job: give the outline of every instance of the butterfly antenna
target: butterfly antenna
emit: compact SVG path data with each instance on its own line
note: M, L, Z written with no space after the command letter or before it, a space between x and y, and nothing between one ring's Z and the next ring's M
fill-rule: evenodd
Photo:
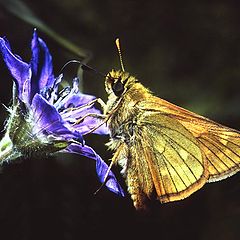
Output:
M123 63L121 51L120 45L120 41L118 37L115 41L119 56L121 67L123 72L125 72L125 69Z

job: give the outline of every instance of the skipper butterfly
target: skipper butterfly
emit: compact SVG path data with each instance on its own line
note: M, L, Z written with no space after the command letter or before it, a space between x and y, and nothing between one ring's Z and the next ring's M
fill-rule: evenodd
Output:
M114 153L110 167L117 162L122 168L122 173L125 179L134 205L136 209L145 209L147 200L155 197L162 203L184 199L199 189L206 183L222 180L234 174L240 170L240 132L231 128L222 125L202 116L175 105L167 101L153 95L151 91L145 87L134 77L124 70L120 49L119 41L117 38L116 43L118 48L122 70L112 70L106 75L105 82L105 86L108 97L107 103L103 106L104 110L105 120L110 130L110 141L106 144Z

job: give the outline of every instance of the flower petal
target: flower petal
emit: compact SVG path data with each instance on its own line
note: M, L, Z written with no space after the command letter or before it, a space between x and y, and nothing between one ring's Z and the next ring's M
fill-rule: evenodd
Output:
M72 105L75 107L83 106L84 105L95 99L97 97L95 97L91 95L79 93L77 94L73 94L69 96L70 97L66 98L66 101L64 98L63 104L64 108L67 108Z
M103 183L107 172L109 167L94 150L90 147L85 145L86 146L82 146L75 144L71 144L64 150L62 150L62 152L66 152L79 154L87 157L92 159L96 161L96 171L98 176L101 183ZM118 195L123 196L124 196L124 192L120 185L117 181L116 178L111 170L110 170L108 175L107 180L105 183L106 187L111 191Z
M98 128L93 132L94 134L103 135L108 135L110 132L107 126L106 127L106 123L102 123L102 121L96 118L90 117L86 117L84 121L79 124L74 125L69 127L69 128L74 129L82 133L82 135L86 135L87 134L91 131L96 127Z
M85 105L95 99L96 99L96 97L91 95L81 93L79 90L79 85L80 79L77 77L75 77L72 82L72 88L70 93L68 97L64 99L64 107L66 108L70 105L75 105L73 106L77 107Z
M32 102L31 108L33 112L34 121L35 121L34 133L36 134L40 133L53 134L57 137L64 139L67 141L75 140L83 144L83 140L82 136L79 132L74 130L74 131L69 130L64 124L64 122L62 118L55 108L55 107L49 104L40 94L36 94L33 99Z
M69 128L74 129L81 132L83 136L84 135L86 134L94 128L98 126L100 126L93 132L96 134L105 135L109 134L109 130L106 126L106 124L102 124L103 120L96 117L93 117L89 116L84 119L84 121L74 125L70 125ZM74 110L67 109L63 112L60 113L63 119L70 124L75 123L81 118L87 115L88 114L94 114L101 115L101 111L95 108L90 106L85 106L87 107L81 106L83 107L77 108Z
M0 50L2 54L4 60L8 68L16 83L18 91L18 96L23 102L24 100L23 93L24 83L30 79L31 77L31 70L29 64L28 64L23 61L17 56L13 54L10 48L10 46L7 40L3 38L0 38ZM25 99L27 98L26 96Z
M32 42L31 46L32 50L32 58L31 62L32 76L31 82L32 86L32 97L33 97L35 93L40 93L41 90L47 87L51 87L53 85L54 81L53 70L52 61L52 57L45 43L42 39L38 37L36 30L34 30Z

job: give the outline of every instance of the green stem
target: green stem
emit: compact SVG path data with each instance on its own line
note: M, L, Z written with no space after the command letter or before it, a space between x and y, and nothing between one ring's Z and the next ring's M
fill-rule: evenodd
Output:
M7 162L15 159L21 156L22 154L14 148L13 144L10 138L9 137L8 132L7 132L0 142L0 165L4 164L3 163L3 162Z

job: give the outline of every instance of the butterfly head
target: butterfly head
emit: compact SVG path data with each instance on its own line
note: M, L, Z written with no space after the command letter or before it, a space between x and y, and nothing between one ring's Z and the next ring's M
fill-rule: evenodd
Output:
M120 48L120 41L118 37L115 42L119 54L119 58L121 67L121 70L112 70L106 75L105 82L105 87L106 91L109 95L114 93L115 97L120 97L137 81L135 77L131 76L130 75L129 73L125 71L124 65L123 63L122 56Z
M109 94L113 93L116 97L119 97L123 95L136 81L136 79L127 72L120 70L112 70L106 75L105 84L106 92Z

